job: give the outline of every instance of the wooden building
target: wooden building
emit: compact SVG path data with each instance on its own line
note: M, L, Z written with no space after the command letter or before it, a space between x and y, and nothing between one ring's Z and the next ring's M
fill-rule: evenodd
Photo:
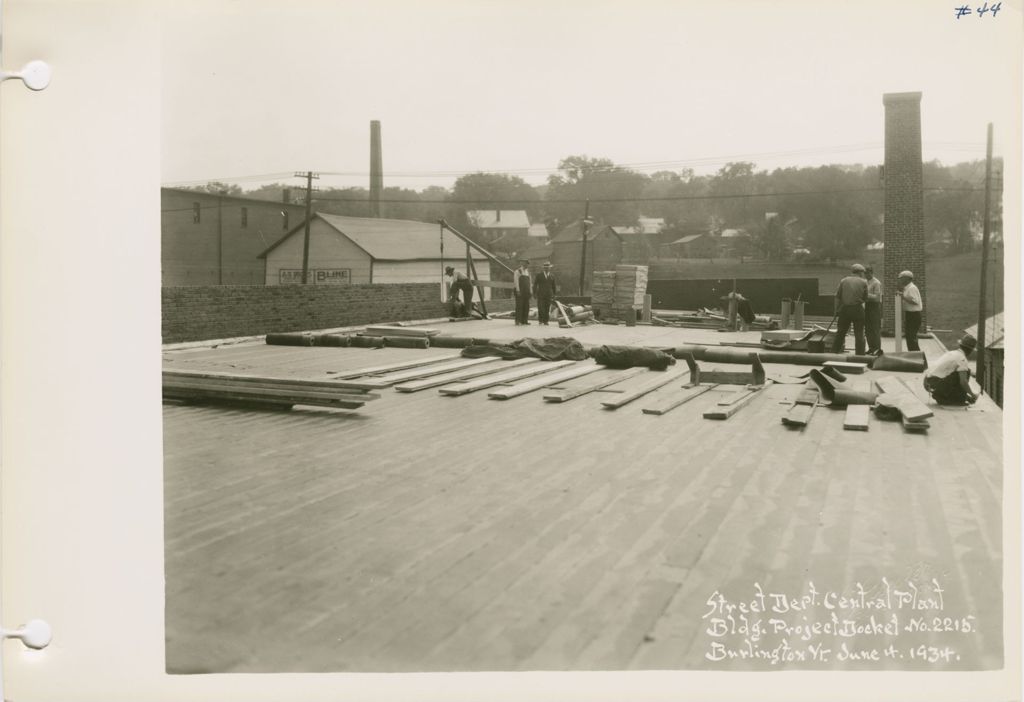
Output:
M984 375L976 379L985 393L991 397L999 406L1003 407L1003 384L1005 340L1004 313L1001 312L987 319L985 325L985 346L976 352L983 355L984 361ZM965 331L978 339L978 325L976 323Z
M258 255L285 232L304 220L305 205L233 196L222 196L216 193L176 188L161 188L161 266L163 286L238 285L262 284L264 280L264 266Z
M611 226L600 224L593 224L588 227L584 243L582 222L578 221L567 226L552 239L551 263L561 274L562 285L569 289L579 289L579 282L581 267L585 271L584 292L589 291L593 272L598 271L610 270L623 261L624 240ZM586 258L583 262L584 245Z
M438 225L415 221L340 216L318 212L313 215L310 226L309 267L313 284L407 283L440 281L445 265L453 265L458 270L466 270L467 244L447 230L441 235ZM263 282L268 285L301 283L304 245L304 222L300 223L259 255L265 267ZM470 249L479 280L491 280L488 257L474 249Z

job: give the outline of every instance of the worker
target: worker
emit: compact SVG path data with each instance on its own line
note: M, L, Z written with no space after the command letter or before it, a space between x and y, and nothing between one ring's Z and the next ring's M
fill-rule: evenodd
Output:
M867 284L867 299L865 305L865 331L867 346L866 354L871 355L881 355L881 338L880 334L882 317L882 284L874 275L873 266L865 266L865 277Z
M542 267L542 271L535 277L533 284L533 293L537 300L538 320L541 325L549 325L549 318L550 308L557 292L557 286L555 278L551 271L552 266L550 262L545 262Z
M968 334L959 340L958 348L947 352L941 356L934 366L927 370L923 378L924 387L936 402L942 405L955 405L974 404L978 397L972 391L969 384L970 370L968 359L976 348L977 340Z
M838 320L837 333L831 350L835 353L840 353L844 350L846 334L852 324L854 332L856 353L861 356L865 351L865 338L864 333L865 317L864 304L867 299L867 282L864 278L865 269L863 265L856 263L851 266L850 274L841 280L835 294L835 302Z
M907 348L910 351L920 351L917 335L921 327L923 304L921 293L913 282L914 276L913 271L905 270L898 274L898 289L901 295L904 314L904 329Z
M473 293L473 286L471 280L464 273L457 271L452 266L448 266L444 269L450 280L449 295L449 300L452 304L454 309L458 311L459 294L460 290L462 294L462 313L455 316L466 317L471 316Z
M530 298L531 292L531 278L529 270L529 263L528 259L520 259L518 268L513 272L513 292L515 299L515 321L516 325L529 325Z

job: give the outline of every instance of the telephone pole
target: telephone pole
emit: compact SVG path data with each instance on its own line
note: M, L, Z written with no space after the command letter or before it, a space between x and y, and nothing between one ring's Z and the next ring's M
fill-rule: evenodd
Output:
M988 283L987 270L990 229L990 203L992 156L993 126L990 122L987 128L986 165L985 180L985 196L983 214L983 230L979 306L976 370L976 378L983 393L984 391L986 327L987 316L986 311L986 287Z
M587 243L587 235L591 221L589 218L589 208L590 202L588 197L585 204L585 212L584 217L581 223L581 237L582 241L580 271L579 294L582 297L585 293L585 281L586 265Z
M311 183L312 179L319 178L319 174L315 174L308 170L306 173L296 173L294 177L303 177L307 179L306 190L305 213L305 221L303 251L302 276L302 285L308 284L309 260L310 230L311 222L311 199L312 187Z

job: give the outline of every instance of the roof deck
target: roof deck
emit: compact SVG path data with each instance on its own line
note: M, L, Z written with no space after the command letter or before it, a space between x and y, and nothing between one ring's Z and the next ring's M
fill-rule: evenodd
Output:
M629 379L564 403L544 402L539 391L506 400L489 399L485 390L451 398L431 389L405 394L390 389L358 411L295 408L291 411L164 405L167 670L172 673L253 672L695 669L702 670L979 670L1002 665L1002 412L985 397L971 410L936 407L926 435L872 417L868 432L843 430L844 411L819 406L803 431L782 426L780 419L803 385L777 383L724 422L701 417L730 391L720 386L659 417L641 409L685 384L685 377L612 412L600 403L652 377L651 370ZM455 355L458 349L304 348L245 344L164 351L164 366L313 378L410 359ZM583 342L656 346L757 340L759 334L644 326L517 327L509 320L430 324L448 335L512 339L526 335L571 336ZM803 374L809 367L766 364L770 378ZM581 386L610 371L602 370L559 386ZM927 400L915 373L904 376L921 399ZM921 341L931 358L943 351L937 341Z

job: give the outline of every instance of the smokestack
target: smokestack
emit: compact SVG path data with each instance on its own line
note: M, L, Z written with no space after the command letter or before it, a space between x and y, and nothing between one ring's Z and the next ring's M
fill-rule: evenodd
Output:
M370 122L371 133L370 156L370 183L369 196L371 217L380 217L380 199L383 186L382 160L381 145L380 121L374 120Z
M906 269L914 272L914 282L925 299L926 294L924 231L922 146L921 139L920 92L883 94L885 117L884 152L884 277L882 281L885 298L883 302L883 330L893 333L895 324L892 299L895 292L898 273ZM925 327L926 304L922 317L922 331Z

